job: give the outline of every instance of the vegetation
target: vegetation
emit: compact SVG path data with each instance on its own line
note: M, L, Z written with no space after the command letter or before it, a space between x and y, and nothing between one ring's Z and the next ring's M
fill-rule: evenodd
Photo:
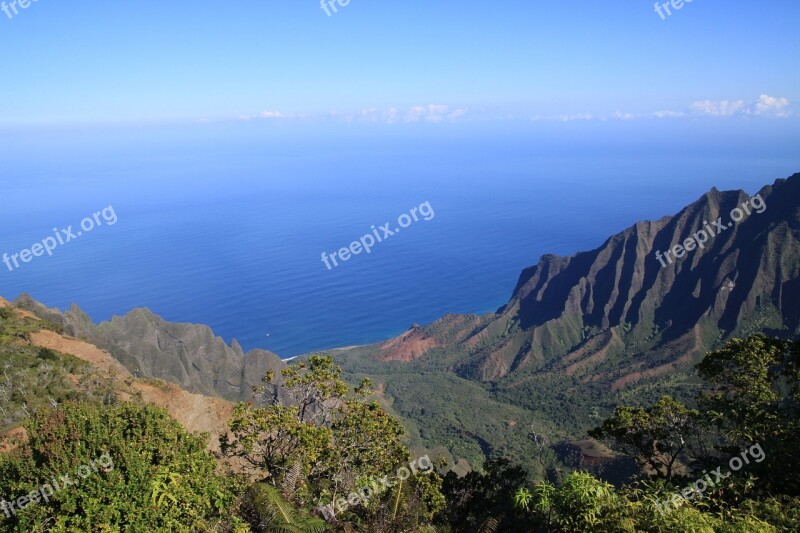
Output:
M62 482L62 490L54 490L48 501L40 501L8 516L0 516L0 531L190 531L243 530L237 525L238 519L228 518L241 490L241 482L235 478L217 474L217 461L205 450L206 438L189 434L161 408L131 404L107 406L97 403L66 403L54 409L39 411L25 424L29 441L9 454L0 455L0 485L6 498L12 499L29 494L55 479L56 483L66 474L76 482L70 486ZM82 478L76 473L105 454L114 463Z
M699 411L689 409L680 402L669 396L665 396L649 409L625 407L618 407L614 416L604 422L602 426L590 432L590 436L599 439L609 439L619 451L637 460L641 466L668 480L672 480L680 457L684 456L695 446L704 453L704 442L702 436L702 420Z
M435 472L407 470L411 476L390 487L383 484L378 488L377 480L395 476L395 472L412 464L412 457L400 440L404 432L402 426L374 401L369 401L370 384L367 379L352 391L340 380L341 370L330 357L314 356L307 362L300 362L282 371L282 388L287 400L282 400L272 371L265 378L266 387L256 391L257 402L239 403L230 422L231 435L221 439L221 449L226 456L243 460L261 484L249 500L269 502L271 510L265 515L275 517L266 529L287 523L287 518L301 512L285 512L287 507L279 497L298 507L315 508L318 515L326 508L329 521L338 527L368 531L403 531L426 524L445 503L440 491L441 480ZM253 526L264 527L265 514L256 512L260 523ZM359 498L368 487L371 493L368 498Z
M521 467L513 466L505 459L487 461L482 472L473 472L461 477L450 471L444 478L443 491L447 500L447 507L439 514L438 521L440 527L457 531L485 531L493 529L497 531L524 531L529 520L515 508L514 499L516 491L527 484L530 478L528 472Z
M64 401L92 397L106 397L107 384L93 380L90 375L91 366L73 357L44 348L35 347L30 344L30 334L41 329L59 330L59 326L47 322L19 317L12 308L0 308L0 432L10 429L31 416L39 409L46 406L54 406Z
M618 490L584 472L571 473L561 487L543 481L532 489L522 488L515 495L516 506L544 531L800 531L800 488L797 481L800 474L797 451L800 440L798 409L800 405L800 344L757 335L743 340L733 340L717 351L710 353L697 368L707 385L696 398L701 410L692 410L667 395L650 408L619 407L614 415L590 433L595 437L606 440L612 447L637 459L649 473L636 483ZM722 474L700 492L700 480L712 481L708 473L715 470ZM737 458L743 450L749 450L751 458L744 462Z
M278 377L270 371L250 402L236 404L217 457L207 450L207 436L190 434L158 407L116 402L114 392L91 380L86 364L63 354L34 347L28 342L37 325L0 309L0 350L5 378L0 383L5 427L22 422L28 439L0 454L0 498L14 501L67 474L95 465L79 482L12 513L0 512L0 531L205 531L244 533L248 531L309 532L589 532L680 531L763 532L800 530L800 465L796 456L800 438L800 344L761 336L732 341L710 354L697 366L703 385L692 398L664 395L645 406L619 406L589 434L640 465L639 475L631 482L614 485L587 470L583 447L549 439L533 419L498 403L496 413L475 413L470 424L483 423L493 414L504 417L491 423L524 436L525 446L496 449L478 441L479 452L490 457L480 468L459 477L451 468L442 478L430 459L411 456L405 429L390 412L398 408L407 413L415 409L407 396L375 395L367 378L353 388L342 380L343 370L328 356L315 356L284 369ZM411 371L382 392L429 391L427 377ZM454 382L439 391L446 402L454 400L452 426L470 416ZM445 415L444 406L422 400L414 427L425 433L425 422ZM749 450L751 460L725 475L743 450ZM99 457L108 457L114 464L95 467ZM700 488L715 470L723 475ZM522 452L529 454L524 462L515 459Z
M479 470L487 458L503 457L516 464L526 464L533 475L544 479L548 470L569 468L553 453L548 453L544 466L538 461L528 464L530 457L537 457L538 447L532 435L546 435L552 443L584 439L588 431L613 413L616 405L631 402L656 402L665 392L686 403L692 402L700 386L700 379L686 372L677 372L656 380L645 380L620 390L614 390L605 382L586 382L577 376L567 376L561 371L548 371L539 373L519 372L497 381L480 383L451 371L465 354L447 349L435 349L420 359L409 362L392 362L376 361L374 348L358 348L335 355L335 362L342 367L344 380L353 386L366 376L381 384L383 407L402 420L408 431L411 445L420 447L445 446L457 460L463 459Z

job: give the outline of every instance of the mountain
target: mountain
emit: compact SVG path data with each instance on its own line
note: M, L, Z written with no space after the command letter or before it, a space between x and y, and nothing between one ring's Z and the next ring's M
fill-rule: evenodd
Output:
M453 452L474 461L489 451L502 450L507 456L520 457L536 452L534 435L546 434L551 441L578 439L618 403L645 404L665 393L690 400L697 384L693 368L704 354L730 338L762 332L782 338L800 335L800 173L764 188L751 198L745 191L710 191L675 215L638 223L609 238L598 248L569 257L547 255L522 272L508 304L485 316L449 314L427 326L415 325L397 338L337 355L337 360L353 378L372 376L393 408L420 429L423 442L448 442Z
M189 431L210 434L208 445L211 451L219 451L219 437L228 431L227 423L233 411L233 404L220 398L190 393L173 384L154 379L137 378L107 352L85 341L68 335L41 318L11 303L0 297L0 311L10 311L14 321L25 321L29 324L24 343L4 341L0 333L0 351L4 360L5 380L11 380L13 394L6 396L0 395L0 436L0 451L6 450L26 434L16 423L27 418L37 406L34 402L40 398L46 403L61 403L67 400L97 399L101 395L105 404L115 401L137 401L163 407ZM68 370L63 374L57 370L62 363ZM29 375L38 370L36 380L29 380ZM47 310L46 314L58 318L59 314ZM24 360L26 350L35 355ZM4 439L3 429L11 429ZM9 318L3 318L2 322L7 323Z
M426 327L416 326L402 336L379 345L376 356L384 361L420 358L437 349L457 350L461 356L453 371L464 377L484 381L498 381L512 374L558 371L608 383L616 389L645 378L667 375L673 368L685 368L722 339L756 330L780 336L794 336L800 332L800 174L766 187L752 198L742 191L719 192L715 188L674 216L636 224L609 239L597 249L567 257L544 255L537 265L523 270L510 301L494 315L481 317L449 315ZM676 261L672 254L665 259L664 252L695 237L707 241ZM745 215L737 224L729 216L735 208Z
M26 295L21 295L14 304L63 327L73 336L82 338L107 351L135 376L160 379L171 382L190 392L219 397L234 401L251 399L253 386L263 385L261 380L268 370L278 370L286 366L278 356L268 351L256 349L245 353L235 340L229 346L207 326L167 322L147 309L135 309L125 315L97 325L75 304L65 313L47 308Z

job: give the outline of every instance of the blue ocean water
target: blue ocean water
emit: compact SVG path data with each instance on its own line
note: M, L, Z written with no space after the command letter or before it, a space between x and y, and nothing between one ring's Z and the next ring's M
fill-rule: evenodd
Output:
M228 342L235 337L246 349L262 347L285 357L330 348L375 342L401 333L413 323L428 323L447 313L491 312L508 300L523 268L535 264L544 253L569 254L599 246L606 238L639 220L671 215L712 187L752 191L800 169L796 126L747 124L737 128L696 125L687 130L639 125L556 125L515 127L476 125L467 131L453 127L289 127L229 124L186 126L1 132L0 210L0 253L15 253L107 207L113 205L117 224L102 226L12 271L0 263L0 295L12 299L25 291L49 306L64 308L75 302L97 322L145 306L170 321L205 323ZM398 216L428 201L436 216L416 223L333 269L327 270L320 257L346 246L388 221L394 229Z

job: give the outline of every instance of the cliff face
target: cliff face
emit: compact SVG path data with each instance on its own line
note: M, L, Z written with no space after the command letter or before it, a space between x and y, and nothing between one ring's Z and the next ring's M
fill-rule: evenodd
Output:
M107 351L137 377L162 379L177 384L186 390L194 393L217 396L233 401L251 399L253 386L262 385L261 379L269 369L278 371L285 366L277 355L263 350L255 350L245 353L236 341L229 346L207 326L167 322L146 309L135 309L126 315L95 325L85 313L75 306L65 313L47 309L24 294L14 303L46 319L63 325L73 336L85 338L93 344Z
M92 390L94 394L112 394L120 401L131 401L153 404L163 408L189 431L209 433L208 449L213 452L219 452L219 437L228 433L227 421L231 418L234 405L222 399L190 393L173 384L151 379L138 379L106 351L88 342L47 329L29 332L26 344L31 347L53 350L52 357L60 357L63 353L89 364L89 368L79 370L68 376L67 382L79 397L86 392L85 376L91 376L92 383L103 383L102 388ZM27 438L24 428L16 427L4 438L0 431L0 451L8 451ZM48 310L24 296L20 301L25 303L27 308L36 308L42 314L48 315L47 320L58 319L65 323L63 315L53 310ZM0 308L10 308L18 318L30 318L36 321L40 318L26 309L15 307L0 297ZM12 406L24 400L15 397L9 402Z
M446 317L424 328L417 328L379 346L377 358L387 360L418 359L437 349L461 354L453 368L462 376L490 382L519 372L562 371L589 381L606 381L618 388L646 377L655 377L692 363L716 343L728 337L761 331L780 336L798 335L800 322L800 174L766 187L752 198L741 191L721 192L714 189L676 215L651 222L641 222L610 238L599 248L569 257L543 256L538 264L523 271L509 302L495 314L482 317Z

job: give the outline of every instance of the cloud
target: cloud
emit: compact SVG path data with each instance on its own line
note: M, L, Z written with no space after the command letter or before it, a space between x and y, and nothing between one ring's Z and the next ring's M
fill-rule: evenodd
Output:
M372 107L350 113L332 112L328 116L336 120L341 120L350 123L356 122L363 123L383 123L392 124L397 122L400 113L398 109L392 107L385 109L380 109Z
M277 120L300 119L308 118L309 114L297 113L286 113L279 111L263 111L253 115L240 115L238 119L246 121L255 119L270 120Z
M725 117L740 115L750 115L774 117L787 117L791 115L791 111L787 109L791 102L786 98L780 98L762 94L757 100L748 104L744 100L722 101L715 101L707 100L694 102L690 108L691 114L702 116Z
M690 112L695 115L721 117L729 116L743 112L747 108L744 100L727 101L729 100L719 101L704 100L693 102L690 107Z
M615 119L622 120L632 120L642 118L642 115L640 114L623 113L619 111L617 111L614 116Z
M263 111L258 114L258 118L267 119L295 118L293 114L286 114L279 111Z
M427 106L416 106L409 109L404 116L404 122L409 123L423 122L434 123L438 123L446 121L452 121L465 115L467 110L462 108L454 109L447 105L435 104L431 104Z
M715 101L711 100L701 100L693 102L686 111L663 110L651 113L637 114L625 113L618 111L612 117L619 120L652 119L673 119L707 117L722 118L741 116L786 117L793 115L789 109L790 101L786 98L779 98L761 94L758 99L748 104L744 99Z
M430 104L423 106L415 106L403 111L395 107L381 109L372 107L350 112L334 111L319 114L297 113L286 113L279 111L265 111L252 115L240 115L239 119L245 121L257 119L272 120L283 120L317 118L349 123L383 123L388 124L401 123L431 123L452 122L465 116L469 111L465 108L454 108L448 105L438 104Z
M624 121L654 119L658 120L711 118L750 117L780 118L796 116L791 110L791 101L787 98L763 94L749 103L743 99L723 100L719 101L707 99L694 101L684 110L661 110L653 112L632 113L621 111L608 115L585 112L557 115L535 115L527 118L532 121L545 121L562 122L619 120ZM353 111L332 111L325 113L296 113L273 110L250 115L241 115L239 120L273 120L273 121L314 119L350 123L375 124L410 124L423 123L434 124L454 122L467 117L471 120L480 120L488 118L480 112L444 104L415 105L406 109L394 107L383 108L371 107ZM517 116L494 117L501 120L515 120L521 118Z
M594 115L587 113L577 113L575 114L558 116L557 119L563 122L580 121L590 121L594 119Z
M791 112L784 109L790 105L790 101L786 98L778 98L766 95L760 95L758 101L753 106L753 113L757 115L770 115L780 117L790 116Z
M605 117L597 117L588 113L574 113L576 114L547 116L537 115L530 117L530 120L535 121L559 121L563 122L582 121L589 121L597 119L605 120Z
M652 118L661 118L659 119L668 118L681 118L686 117L686 112L679 112L667 110L663 111L659 111L652 114Z

